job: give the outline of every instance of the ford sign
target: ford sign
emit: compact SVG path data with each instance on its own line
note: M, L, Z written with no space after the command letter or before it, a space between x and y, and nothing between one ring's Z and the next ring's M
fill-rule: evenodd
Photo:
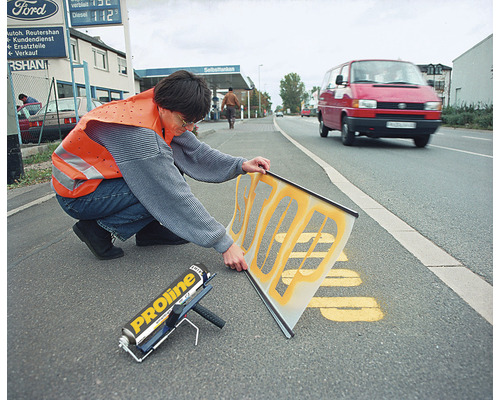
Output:
M7 4L7 17L22 21L36 21L49 18L57 14L59 7L57 3L51 0L9 0Z

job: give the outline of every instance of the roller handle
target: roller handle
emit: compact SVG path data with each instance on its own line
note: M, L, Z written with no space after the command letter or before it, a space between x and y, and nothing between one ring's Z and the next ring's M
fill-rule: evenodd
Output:
M179 319L179 317L183 311L184 307L183 305L177 304L173 307L173 308L165 324L171 329L175 326Z
M218 327L222 329L225 324L225 321L219 317L209 310L197 303L198 304L194 305L192 309L201 316Z

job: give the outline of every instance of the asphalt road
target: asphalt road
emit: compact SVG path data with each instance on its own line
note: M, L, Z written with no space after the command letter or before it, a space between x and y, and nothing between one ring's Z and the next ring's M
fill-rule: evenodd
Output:
M245 399L337 399L492 399L492 325L332 183L324 170L277 131L270 117L256 121L237 122L234 131L219 123L203 128L202 140L221 151L250 158L261 154L272 160L272 171L360 213L344 251L346 259L334 265L357 276L358 285L319 288L317 297L371 299L371 308L351 307L367 319L342 321L325 317L323 309L308 307L295 327L293 339L286 339L243 274L225 268L219 253L190 244L172 247L139 248L130 240L121 244L126 257L109 261L96 260L70 229L74 221L61 211L47 184L8 192L8 363L7 382L9 399L162 399L166 398ZM390 206L391 210L487 280L492 277L487 244L483 258L472 263L454 249L475 240L465 231L460 239L453 228L447 231L442 221L432 222L443 213L449 213L450 203L430 200L443 197L431 192L442 190L445 181L433 182L439 174L424 176L429 190L422 190L415 166L426 167L447 157L437 146L418 150L409 143L382 140L364 143L356 148L345 148L336 134L321 140L313 122L285 117L278 125L326 159L369 195ZM194 262L202 262L217 275L213 281L214 289L201 303L227 321L222 331L195 314L189 317L200 329L199 344L194 346L195 329L184 324L140 365L118 347L121 327L186 268ZM196 195L222 224L228 224L233 213L235 183L207 184L187 179ZM371 168L358 169L362 159L370 160ZM456 160L459 175L466 169ZM438 135L430 144L441 146ZM454 175L451 167L445 169L446 176ZM403 180L403 168L412 172ZM374 309L379 317L368 320ZM409 162L404 168L395 159ZM468 194L479 201L481 194ZM468 193L481 188L469 187ZM393 165L393 174L386 170Z
M280 126L292 137L326 161L362 190L490 283L493 284L493 206L493 132L442 127L432 136L429 146L423 149L416 149L412 140L374 139L364 137L358 138L356 146L346 147L341 144L340 131L331 131L326 139L319 136L317 118L299 118L288 117L278 120Z

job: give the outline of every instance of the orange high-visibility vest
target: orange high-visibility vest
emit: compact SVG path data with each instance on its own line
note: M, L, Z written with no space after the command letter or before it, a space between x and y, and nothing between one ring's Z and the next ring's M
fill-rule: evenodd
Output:
M108 123L128 125L152 129L170 145L173 135L165 131L165 138L162 133L162 127L157 107L153 100L154 92L153 88L124 100L110 102L85 114L74 128L62 142L52 155L52 183L55 190L58 194L64 197L76 198L92 193L103 180L123 177L112 156L107 149L89 138L85 131L88 122L93 120Z

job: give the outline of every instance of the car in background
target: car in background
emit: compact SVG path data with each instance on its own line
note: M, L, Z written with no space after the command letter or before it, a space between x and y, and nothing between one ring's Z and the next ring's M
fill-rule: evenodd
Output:
M283 117L283 112L279 111L276 112L276 117Z
M41 109L42 105L38 102L39 103L28 103L21 105L17 107L17 114L22 141L24 143L28 143L29 133L29 120L30 116L34 115Z
M47 105L42 108L34 115L29 118L29 124L28 139L29 141L38 143L40 134L42 132L42 142L50 141L62 139L76 126L76 117L74 99L73 97L51 100ZM86 97L76 97L79 118L83 116L87 111L87 101ZM105 104L97 100L91 99L91 110Z
M307 108L305 108L301 110L301 117L305 117L304 116L310 117L311 115L311 109Z

